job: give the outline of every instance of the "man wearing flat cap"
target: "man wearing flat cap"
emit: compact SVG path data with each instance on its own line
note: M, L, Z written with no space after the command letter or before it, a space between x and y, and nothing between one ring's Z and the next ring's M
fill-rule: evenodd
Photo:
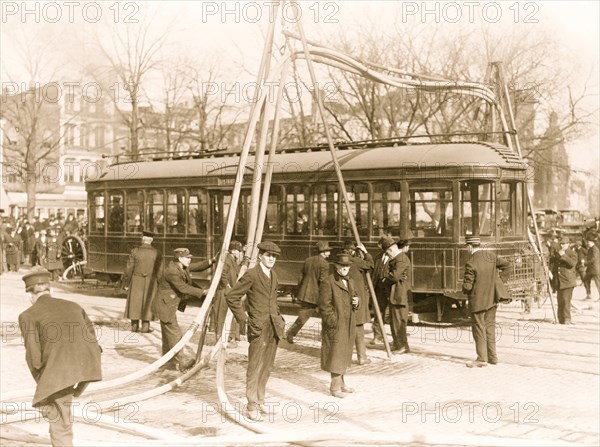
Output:
M557 301L558 305L557 314L559 323L568 325L571 324L571 302L573 290L576 285L576 277L577 255L575 251L570 248L570 241L568 237L563 236L559 241L560 246L558 250L554 252L550 259L550 270L552 274L551 286L557 293Z
M72 398L80 396L89 382L101 380L101 349L97 341L94 327L84 310L77 304L71 301L53 298L50 293L51 273L44 269L38 269L22 277L33 304L19 316L19 324L26 351L26 362L37 385L31 406L38 407L48 422L52 446L73 446L73 437L71 408Z
M465 266L462 289L468 297L468 303L471 314L473 338L476 346L477 360L467 362L466 366L471 368L476 367L484 367L489 363L494 365L498 363L496 348L495 327L497 304L497 300L505 293L500 291L504 286L498 275L498 271L508 273L511 263L499 257L495 251L481 249L481 241L479 237L474 235L470 235L465 238L470 254L470 256Z
M215 319L215 333L218 341L221 336L228 308L225 296L226 292L236 284L240 270L243 257L243 245L238 241L232 240L229 245L229 250L225 258L222 274L214 299ZM232 320L231 334L228 334L228 340L235 344L237 337L239 340L239 326L235 320Z
M404 240L396 241L390 237L386 237L382 242L382 247L390 259L387 275L383 280L383 284L389 288L389 305L391 321L391 329L393 342L391 349L397 353L409 353L410 349L408 343L407 330L409 303L412 281L412 267L411 262L407 255L409 247L409 240Z
M162 355L164 355L174 347L182 337L182 333L178 324L176 312L181 309L180 304L191 297L201 298L205 295L205 291L192 285L192 279L189 272L206 270L215 262L215 258L191 264L192 256L188 248L176 248L173 253L173 259L167 263L166 267L160 269L158 280L158 289L152 304L152 312L160 320L162 340ZM182 349L175 356L173 365L183 372L194 366L195 360L186 358Z
M249 343L246 394L248 402L247 409L247 417L252 420L260 420L268 411L264 404L266 386L275 358L278 344L284 335L285 322L279 310L277 299L278 277L273 267L282 250L273 242L269 241L264 241L258 244L258 264L254 268L248 269L236 284L226 294L226 300L236 319L242 328L247 323L247 334ZM247 296L248 315L247 316L241 301L243 295Z
M345 372L351 366L356 327L356 320L355 311L367 303L361 303L359 298L355 291L354 285L349 273L352 262L349 254L343 252L338 254L334 262L336 270L321 283L319 295L319 308L322 318L321 368L331 374L330 394L338 398L344 398L346 393L353 393L354 389L347 386L344 379Z
M127 299L125 311L125 318L131 320L131 332L137 332L148 333L152 331L150 327L150 321L154 320L151 308L157 289L158 274L160 269L163 258L162 253L152 246L154 234L148 231L142 231L142 244L132 250L129 256L122 282L122 286L127 293ZM141 319L141 331L139 324Z
M298 312L298 317L288 330L286 336L287 343L293 343L296 335L310 318L316 315L318 307L319 289L321 282L325 280L329 274L329 263L326 261L330 255L331 249L328 242L324 241L320 241L315 245L319 253L306 259L303 265L302 272L298 282L298 292L296 298L300 303L301 308Z

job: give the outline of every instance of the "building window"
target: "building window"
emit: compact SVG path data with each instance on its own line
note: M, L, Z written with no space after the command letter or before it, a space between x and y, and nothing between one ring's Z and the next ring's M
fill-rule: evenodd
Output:
M75 158L66 158L64 161L63 165L64 169L64 181L66 184L75 183L75 172L77 163Z
M104 126L97 126L95 129L95 147L103 147L105 144L104 132L105 132Z
M84 147L88 147L89 145L89 129L87 125L81 125L80 128L80 146Z
M75 145L75 132L76 126L73 124L66 124L65 126L65 130L64 137L65 145L71 147Z
M74 110L74 94L72 93L67 93L66 97L65 98L65 112L73 112Z
M91 164L91 160L86 159L82 159L79 163L79 179L78 181L82 183L86 181L86 175L87 177L86 171L86 167L90 165Z

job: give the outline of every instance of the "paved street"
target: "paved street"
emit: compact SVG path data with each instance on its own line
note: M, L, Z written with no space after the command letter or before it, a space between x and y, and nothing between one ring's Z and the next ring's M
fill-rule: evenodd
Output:
M574 294L577 309L574 326L553 325L550 302L524 316L518 303L502 306L498 314L498 336L499 365L478 369L465 368L465 361L474 358L474 347L468 327L414 325L409 327L412 354L396 355L390 362L381 348L368 350L373 363L363 366L354 365L346 376L346 383L357 390L342 400L328 396L329 374L320 370L320 347L317 318L309 321L293 345L281 341L272 377L267 386L267 399L273 409L264 422L252 424L252 431L226 418L219 410L228 410L216 393L216 367L214 363L174 390L150 399L133 403L108 416L124 420L120 428L133 421L167 435L158 445L179 445L183 438L197 443L256 444L263 440L254 431L270 434L279 446L286 439L299 439L303 436L337 437L335 444L354 442L369 445L386 436L409 445L435 444L482 445L548 445L554 442L576 445L599 445L599 342L598 301L583 301L583 287L577 287ZM106 381L138 370L160 356L160 333L158 323L152 334L130 334L127 322L121 319L125 300L112 297L112 290L89 284L55 284L55 296L79 302L96 322L103 349L103 373ZM25 363L23 346L16 324L18 314L28 306L21 279L22 274L9 273L1 276L1 309L2 329L0 390L2 394L34 387ZM86 422L78 421L75 427L76 442L81 445L153 445L139 436L102 427L90 417ZM247 342L243 341L228 353L225 382L231 405L242 406L244 401ZM37 420L1 426L2 446L48 444L47 422ZM177 377L177 372L165 370L116 390L111 390L79 399L82 406L134 394L166 384ZM197 313L198 307L189 306L185 314L178 314L184 330ZM4 410L18 406L16 401L2 403ZM188 346L192 354L197 333ZM208 343L214 343L214 335L209 333ZM367 337L371 340L372 334L368 324ZM286 316L290 325L296 317Z

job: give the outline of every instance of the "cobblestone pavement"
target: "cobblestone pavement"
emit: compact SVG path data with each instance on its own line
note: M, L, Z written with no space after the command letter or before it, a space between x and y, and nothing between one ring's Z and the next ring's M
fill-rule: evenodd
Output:
M390 362L382 346L368 350L373 363L362 366L354 365L346 374L346 382L357 391L341 400L328 396L329 374L320 370L320 342L318 338L318 319L311 319L292 345L281 341L267 392L272 411L262 423L254 423L254 430L293 436L319 432L331 435L348 434L348 442L367 433L386 433L415 445L430 444L429 439L459 438L464 445L483 445L488 436L496 439L492 445L509 445L517 438L521 444L544 445L557 441L579 445L600 445L599 406L600 385L598 301L583 301L583 288L575 289L575 326L553 325L550 302L523 315L519 303L502 306L498 313L497 338L500 364L478 369L465 368L465 361L474 358L474 347L469 327L415 325L409 327L412 354L395 355ZM131 422L172 434L173 439L159 442L166 445L178 445L175 437L200 440L200 435L213 442L242 435L252 442L252 432L227 418L218 410L231 410L219 400L216 391L216 367L214 363L176 389L153 398L132 403L107 416ZM114 291L89 285L57 285L54 295L79 302L94 320L103 348L103 373L106 381L138 370L160 356L160 331L157 323L152 334L130 334L127 322L121 319L125 301L112 296ZM24 359L24 350L16 323L18 314L28 306L19 273L1 275L1 365L0 388L1 393L34 387ZM237 347L228 351L225 385L232 405L242 407L244 403L247 342L241 341ZM48 442L46 421L39 420L0 426L1 445L40 445ZM129 442L143 442L139 436L103 428L91 419L75 424L76 441L81 444L123 445ZM163 370L124 387L81 398L81 406L134 394L166 384L177 377L176 371ZM184 330L197 313L198 307L189 306L185 314L178 314ZM192 354L198 337L196 333L188 347ZM39 436L24 443L25 434ZM208 343L214 343L214 335L209 332ZM296 317L286 316L290 325ZM367 324L367 338L373 336ZM12 403L3 402L3 410Z

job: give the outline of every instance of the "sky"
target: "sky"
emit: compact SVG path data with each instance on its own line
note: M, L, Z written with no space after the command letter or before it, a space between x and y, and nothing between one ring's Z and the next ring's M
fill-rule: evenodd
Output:
M260 61L267 26L273 12L273 2L262 1L226 1L77 2L38 2L2 1L0 27L0 74L3 83L15 79L27 81L27 76L19 74L19 56L24 50L15 45L15 36L26 36L27 42L53 42L53 47L66 52L97 34L109 39L113 28L125 29L135 27L136 22L151 22L150 37L157 36L168 30L170 44L167 50L170 55L185 54L202 60L208 57L217 61L222 69L232 77L252 79ZM486 26L501 34L512 27L523 27L531 33L550 32L559 38L558 56L570 62L577 77L573 82L583 84L589 76L589 88L594 97L589 108L598 109L598 92L600 48L600 1L473 1L326 1L304 0L300 11L289 5L282 12L291 21L301 19L307 36L318 41L325 36L374 24L382 30L412 26L450 30ZM588 137L570 145L569 150L573 164L583 169L599 169L598 117L596 112L596 125ZM280 44L284 40L278 33Z

